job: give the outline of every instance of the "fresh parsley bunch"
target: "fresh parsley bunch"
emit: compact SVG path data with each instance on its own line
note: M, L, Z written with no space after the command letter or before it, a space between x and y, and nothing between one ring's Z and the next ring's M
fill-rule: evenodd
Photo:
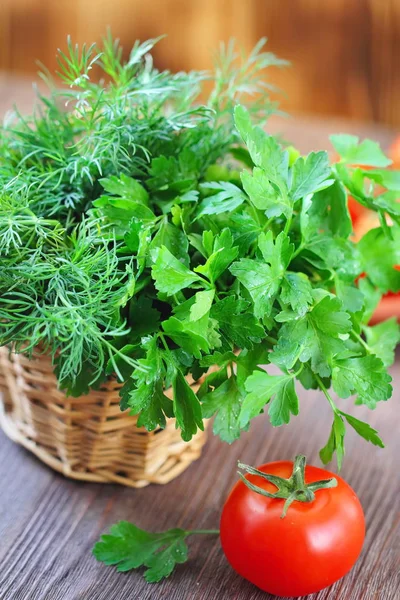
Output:
M373 327L367 323L383 292L400 290L400 272L393 267L400 263L400 173L385 169L390 163L375 142L344 135L331 138L341 161L331 166L326 151L298 157L265 132L264 123L274 107L265 94L264 67L283 64L258 44L249 57L237 56L232 44L222 50L214 74L158 72L149 53L155 41L136 44L125 63L118 43L108 36L102 49L69 46L68 53L60 55L61 76L70 89L59 91L44 74L52 89L50 97L41 97L41 108L29 119L17 114L3 126L0 142L0 345L9 344L19 353L51 352L60 387L75 395L86 393L112 374L122 381L121 407L139 415L138 424L152 430L174 417L184 440L190 440L207 418L214 416L214 432L230 444L267 405L272 426L284 425L300 410L295 386L322 390L333 409L333 427L321 457L327 463L336 450L339 466L344 454L345 422L375 445L384 446L374 428L337 408L328 390L372 408L393 393L386 367L391 364L400 329L394 319ZM381 225L355 244L347 204L348 193L379 215ZM199 378L213 367L196 395L184 377ZM213 79L214 88L204 105L198 100L206 80ZM98 83L91 79L92 68L102 69L105 78ZM268 373L260 367L269 363L279 367L280 375ZM163 392L172 385L172 402Z

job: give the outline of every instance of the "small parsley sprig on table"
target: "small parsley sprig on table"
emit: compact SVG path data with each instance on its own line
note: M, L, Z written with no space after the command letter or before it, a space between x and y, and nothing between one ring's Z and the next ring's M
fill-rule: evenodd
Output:
M199 72L173 74L156 70L149 53L156 40L136 44L126 62L118 43L108 36L101 49L69 45L67 53L60 53L60 74L69 89L59 89L45 73L51 92L31 118L16 114L4 124L0 137L0 345L12 345L16 352L51 353L60 387L73 395L84 394L111 375L122 381L121 407L139 415L138 425L152 430L174 417L184 440L189 441L203 425L203 419L214 417L214 432L230 444L249 428L251 420L266 409L273 427L287 424L299 411L297 386L321 390L332 408L333 426L320 458L327 463L336 451L339 467L343 459L346 423L374 445L384 446L373 427L337 407L330 389L342 398L356 397L356 402L373 409L379 401L390 399L392 391L387 367L392 363L400 329L394 319L373 327L367 323L383 292L400 291L400 237L399 172L385 169L390 163L377 143L346 135L332 136L332 143L341 160L331 166L326 152L313 152L304 157L286 148L264 129L274 105L265 94L264 68L285 64L258 45L248 57L237 55L232 44L222 49L214 74ZM380 226L367 233L357 245L352 238L352 225L347 206L348 194L379 215ZM214 88L205 104L198 103L206 79L214 79ZM199 378L212 368L196 394L184 377ZM267 373L261 366L272 364L280 369L280 375ZM98 83L92 77L94 66L105 75ZM163 391L172 386L172 401Z

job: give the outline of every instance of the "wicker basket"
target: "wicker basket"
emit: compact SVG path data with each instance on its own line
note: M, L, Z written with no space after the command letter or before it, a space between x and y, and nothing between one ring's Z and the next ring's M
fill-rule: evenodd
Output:
M115 380L110 380L98 391L92 391L87 395L77 398L68 397L57 388L57 383L49 357L43 355L32 361L22 355L12 354L4 347L0 349L0 411L0 425L8 437L27 448L46 464L68 477L86 481L118 483L133 487L142 487L152 483L165 484L178 475L199 457L206 438L205 432L200 432L188 443L183 441L173 419L169 420L165 429L160 429L150 432L136 426L137 418L119 410L119 385ZM194 389L200 384L190 382Z

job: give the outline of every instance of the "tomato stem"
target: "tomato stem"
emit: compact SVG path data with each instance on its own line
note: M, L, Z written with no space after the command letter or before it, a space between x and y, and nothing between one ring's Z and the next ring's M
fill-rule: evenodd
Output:
M263 488L256 485L247 479L247 477L240 472L238 472L243 482L250 490L269 498L285 500L282 513L281 518L285 517L289 508L294 501L305 502L313 502L315 499L315 492L324 489L332 488L337 486L337 482L336 478L321 480L307 484L305 480L306 457L302 455L297 455L294 460L292 474L288 479L269 474L239 462L237 466L248 474L258 476L277 487L277 491L273 493L269 492Z

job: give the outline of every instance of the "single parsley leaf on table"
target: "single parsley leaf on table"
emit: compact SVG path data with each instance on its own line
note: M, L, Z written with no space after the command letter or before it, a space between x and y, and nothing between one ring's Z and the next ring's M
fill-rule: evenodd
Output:
M146 531L127 521L120 521L112 526L109 533L103 535L93 548L93 555L99 561L110 566L116 566L118 572L124 572L138 568L145 567L144 577L148 583L155 583L170 576L176 565L185 563L188 558L188 547L185 539L194 534L219 535L219 530L185 530L178 528L171 529L163 532L153 533Z
M93 548L93 553L96 559L108 565L115 565L120 573L141 567L147 567L144 576L147 582L154 583L170 575L177 564L186 562L188 555L188 548L185 541L190 532L180 529L174 529L159 533L149 533L126 521L121 521L111 527L109 534L103 535Z

